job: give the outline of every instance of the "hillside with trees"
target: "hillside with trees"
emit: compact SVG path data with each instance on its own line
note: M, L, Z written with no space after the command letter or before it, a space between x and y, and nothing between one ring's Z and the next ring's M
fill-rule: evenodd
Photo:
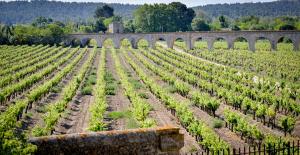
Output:
M280 0L282 1L266 2L251 3L247 3L225 4L215 4L196 7L192 8L197 12L206 12L208 16L215 17L219 17L217 16L223 15L227 16L231 18L237 18L243 16L259 16L266 17L287 16L300 16L300 0Z
M8 24L25 23L30 23L36 18L41 16L64 22L72 21L79 22L88 22L93 19L93 14L98 5L103 7L104 3L100 3L86 2L82 3L72 2L48 1L44 0L34 0L32 1L22 1L0 2L0 23ZM283 0L285 1L280 1L261 3L216 4L196 7L193 8L197 14L201 13L205 14L211 18L216 18L222 15L232 18L237 18L243 16L259 16L266 17L289 16L300 16L300 0ZM124 19L133 19L133 14L135 10L139 7L139 5L119 4L110 4L111 7L114 8L116 15L120 16Z
M104 3L82 2L83 3L71 2L50 1L42 0L34 0L30 2L28 1L19 1L3 2L5 1L0 2L0 23L10 24L21 23L30 23L36 18L41 16L64 22L72 21L81 22L87 22L93 18L93 14L97 7L106 5ZM119 15L126 19L128 18L132 18L133 11L138 7L138 5L120 4L110 4L110 6L114 8L116 15Z

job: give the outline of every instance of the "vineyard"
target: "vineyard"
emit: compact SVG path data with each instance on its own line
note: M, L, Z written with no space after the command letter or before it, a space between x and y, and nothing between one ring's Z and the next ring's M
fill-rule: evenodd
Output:
M215 50L209 51L202 42L197 42L195 50L186 50L184 42L176 42L174 49L166 48L164 42L158 42L155 48L148 48L145 42L140 41L138 50L131 48L130 43L123 40L121 49L114 49L111 41L106 41L102 49L90 46L84 47L67 47L43 45L0 46L0 141L1 145L0 154L31 154L37 147L27 142L29 137L34 137L74 133L141 128L170 125L180 127L180 132L184 134L184 146L179 153L186 154L207 151L226 154L233 150L238 150L246 154L258 148L281 149L296 143L299 147L300 130L300 53L292 51L292 46L286 42L278 45L279 52L269 51L270 46L265 42L259 42L257 52L251 52L247 50L247 44L240 42L235 44L235 50L227 50L225 42L215 42ZM299 153L299 149L285 149L281 154L288 152Z

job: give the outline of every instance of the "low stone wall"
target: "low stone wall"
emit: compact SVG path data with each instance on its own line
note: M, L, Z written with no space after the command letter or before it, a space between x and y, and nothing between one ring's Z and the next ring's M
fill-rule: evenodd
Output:
M179 151L184 144L184 139L183 134L179 134L179 128L166 126L167 127L163 127L142 129L122 130L85 133L71 134L40 137L31 138L29 141L33 144L37 145L38 149L36 154L63 154L68 155L70 154L75 155L90 154L94 155L99 154L131 154L129 155L138 154L156 154L165 155L169 154L172 155L179 154Z

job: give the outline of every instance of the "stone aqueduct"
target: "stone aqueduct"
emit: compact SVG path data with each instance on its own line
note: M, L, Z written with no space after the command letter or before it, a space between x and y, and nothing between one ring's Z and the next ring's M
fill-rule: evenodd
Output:
M255 43L259 38L264 38L270 41L271 47L272 50L276 50L278 41L282 38L287 38L291 40L295 50L299 50L300 38L300 31L214 31L209 32L183 32L161 33L126 33L104 34L72 34L68 36L66 43L70 44L72 40L77 39L81 41L81 45L85 45L91 39L96 39L98 47L102 47L105 40L110 39L113 41L115 48L120 48L123 39L128 39L131 43L133 48L137 48L137 43L142 39L146 40L150 47L154 48L156 41L161 40L165 40L169 48L173 48L174 42L178 39L182 39L186 44L187 49L193 49L195 41L201 39L207 42L208 49L213 49L213 43L220 38L226 41L230 49L234 47L234 42L240 38L244 38L248 43L249 50L255 51Z

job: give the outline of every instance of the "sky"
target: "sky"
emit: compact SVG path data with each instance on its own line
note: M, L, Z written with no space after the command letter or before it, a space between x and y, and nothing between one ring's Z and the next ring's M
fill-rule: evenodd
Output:
M91 2L95 2L114 3L118 3L131 4L135 4L154 3L169 3L173 1L177 1L181 2L185 4L189 7L197 6L202 5L211 4L236 3L255 2L266 2L275 1L273 0L62 0L60 1L77 2L86 2L86 1ZM61 0L56 0L59 1Z

